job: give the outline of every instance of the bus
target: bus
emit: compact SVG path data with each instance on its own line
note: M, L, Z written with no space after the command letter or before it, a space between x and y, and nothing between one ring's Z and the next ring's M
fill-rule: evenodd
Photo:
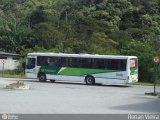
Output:
M75 54L55 53L28 53L26 61L26 65L25 74L27 78L34 78L39 79L40 82L45 82L49 79L51 82L58 81L83 82L87 84L87 85L100 84L125 84L135 82L139 81L138 80L138 60L136 56L122 56L114 55L84 54Z

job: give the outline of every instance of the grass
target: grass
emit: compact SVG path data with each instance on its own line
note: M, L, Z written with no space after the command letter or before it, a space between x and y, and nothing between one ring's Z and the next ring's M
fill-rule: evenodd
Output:
M134 83L128 83L131 85L140 85L149 86L153 86L154 84L153 83L141 82L136 82ZM156 86L160 86L160 80L156 82Z
M6 71L0 71L0 77L11 78L25 78L25 76L23 72L24 71L12 70L8 70Z

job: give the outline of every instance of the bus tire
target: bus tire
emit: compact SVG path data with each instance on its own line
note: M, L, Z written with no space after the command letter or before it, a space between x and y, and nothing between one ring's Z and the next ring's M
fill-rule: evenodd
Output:
M85 77L85 81L87 85L94 85L95 83L95 78L92 76L90 75Z
M46 77L45 73L40 73L38 76L40 82L46 82Z

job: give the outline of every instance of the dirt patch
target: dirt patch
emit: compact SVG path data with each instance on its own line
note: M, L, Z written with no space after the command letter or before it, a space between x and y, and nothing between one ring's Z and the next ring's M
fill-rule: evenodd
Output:
M22 81L17 81L19 82L8 84L10 85L6 85L6 88L9 89L29 89L29 85L26 84Z

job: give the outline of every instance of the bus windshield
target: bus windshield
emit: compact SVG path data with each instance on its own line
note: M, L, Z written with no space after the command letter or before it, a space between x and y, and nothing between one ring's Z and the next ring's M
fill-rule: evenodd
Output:
M130 58L130 69L137 69L137 65L138 67L137 63L137 59L136 58L132 58L131 60Z
M33 69L35 66L35 58L27 58L26 63L26 68L29 69Z

